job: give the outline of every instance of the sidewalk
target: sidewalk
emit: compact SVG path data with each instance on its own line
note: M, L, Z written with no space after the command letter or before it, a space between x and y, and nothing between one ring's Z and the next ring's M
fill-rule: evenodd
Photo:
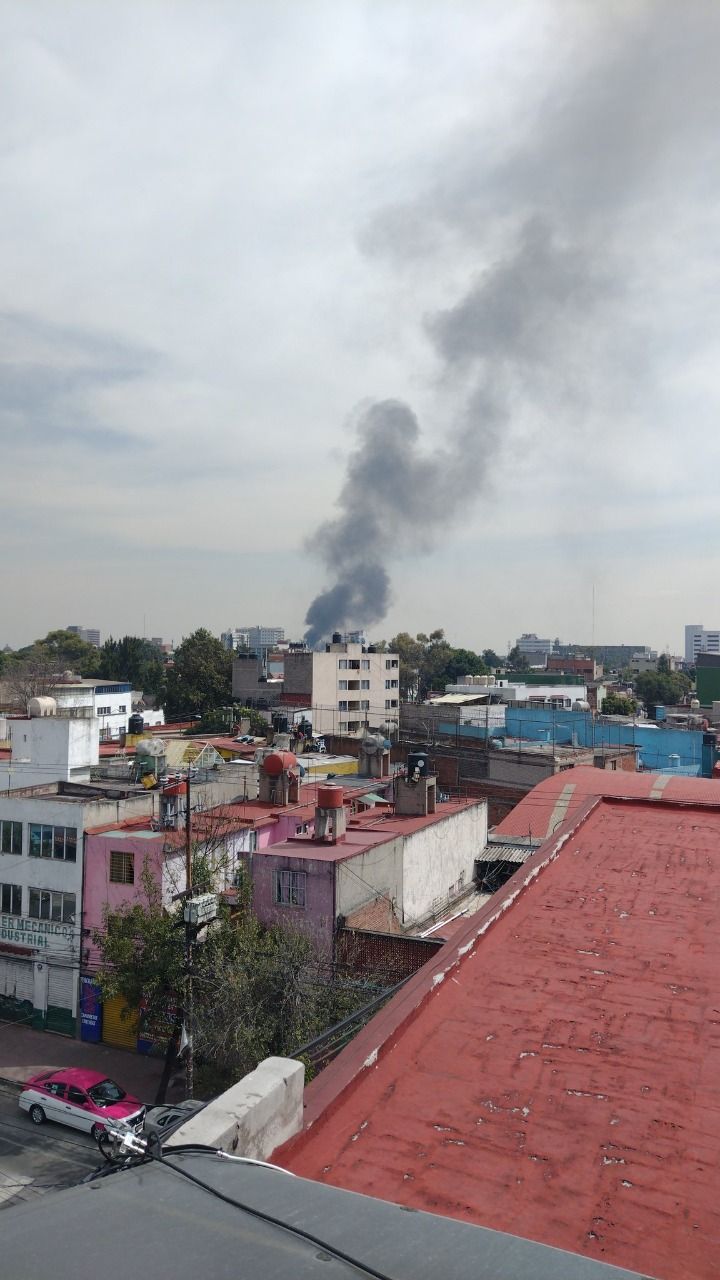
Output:
M0 1083L9 1084L19 1088L28 1078L43 1071L69 1067L80 1067L97 1070L112 1078L128 1092L136 1096L144 1103L154 1103L163 1065L161 1059L133 1053L102 1044L96 1044L36 1030L12 1023L0 1023ZM168 1101L175 1101L185 1097L182 1079L177 1079L168 1089Z

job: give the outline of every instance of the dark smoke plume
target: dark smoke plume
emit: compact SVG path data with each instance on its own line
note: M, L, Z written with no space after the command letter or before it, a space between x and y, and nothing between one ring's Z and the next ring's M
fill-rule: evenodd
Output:
M361 411L356 422L357 443L348 460L345 480L338 500L339 516L319 526L308 547L323 560L336 581L314 599L306 615L306 640L313 645L334 631L353 624L367 626L384 618L390 604L390 581L385 565L397 554L431 551L440 530L454 521L460 505L480 496L507 428L512 391L519 378L530 381L536 366L542 365L565 339L573 318L588 308L602 286L596 281L584 256L555 244L548 228L537 219L522 228L518 244L510 256L485 273L455 308L432 315L425 325L447 370L470 373L470 386L460 421L451 430L444 445L430 452L423 450L418 419L405 403L389 400L375 403Z
M568 52L565 63L539 75L536 112L526 111L500 155L484 126L462 128L446 145L425 190L408 203L381 209L361 234L361 250L401 271L435 269L451 249L479 267L456 304L425 318L425 328L440 364L440 381L463 407L452 422L428 425L433 446L423 449L418 422L408 406L393 400L376 403L360 412L336 517L320 527L309 545L326 566L332 585L314 600L307 614L307 639L314 643L335 629L379 622L391 601L387 566L396 555L428 551L457 514L482 495L508 436L541 427L545 440L588 433L588 450L595 444L589 430L599 427L604 441L627 430L627 405L649 403L660 371L651 369L655 316L666 306L664 253L675 236L688 237L697 220L697 243L707 259L706 234L698 214L717 187L715 158L720 120L716 52L720 38L720 5L698 0L687 6L657 0L626 6L569 6L574 20L562 28ZM671 323L665 339L670 349L680 340Z

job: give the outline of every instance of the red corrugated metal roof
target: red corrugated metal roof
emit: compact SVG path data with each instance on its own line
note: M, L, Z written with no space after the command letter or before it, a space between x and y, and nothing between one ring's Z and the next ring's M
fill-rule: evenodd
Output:
M539 849L454 941L447 944L306 1090L306 1131L273 1158L303 1176L406 1205L511 1232L668 1280L708 1280L716 1275L720 1225L716 1178L720 1151L720 808L710 806L606 798L586 801L584 811Z
M546 839L567 816L573 816L590 796L621 796L720 804L720 781L669 774L643 773L604 770L586 766L579 766L548 778L534 787L494 829L494 834L512 837L531 835L538 839Z

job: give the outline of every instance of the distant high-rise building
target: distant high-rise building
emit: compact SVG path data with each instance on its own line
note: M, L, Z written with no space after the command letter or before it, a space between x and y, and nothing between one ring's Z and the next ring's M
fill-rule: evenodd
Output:
M248 649L262 655L284 640L284 628L255 625L255 626L229 629L222 633L220 638L225 647L232 650Z
M66 626L65 630L77 636L86 642L96 647L100 647L100 633L99 629L93 628L85 628L79 625Z
M690 624L685 626L685 662L694 663L699 653L720 654L720 630L713 631L707 630L700 624Z
M553 651L553 640L540 638L533 633L524 633L516 641L516 646L520 654L530 661L534 660L541 664Z

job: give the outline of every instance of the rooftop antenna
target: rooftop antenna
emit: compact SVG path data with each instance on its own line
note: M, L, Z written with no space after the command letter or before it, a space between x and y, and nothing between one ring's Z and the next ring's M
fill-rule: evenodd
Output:
M591 636L591 646L594 657L595 655L595 584L593 581L592 588L592 613Z

